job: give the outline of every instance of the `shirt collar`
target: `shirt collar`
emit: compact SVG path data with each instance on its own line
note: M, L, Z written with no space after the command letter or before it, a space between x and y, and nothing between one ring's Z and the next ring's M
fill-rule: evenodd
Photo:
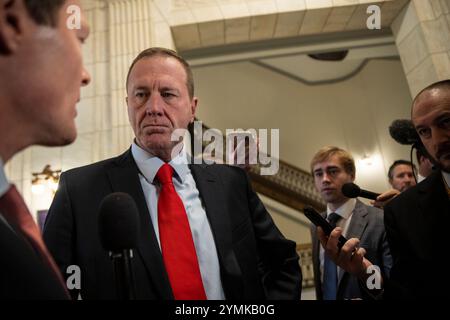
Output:
M351 215L356 205L356 199L354 198L350 198L342 205L337 209L333 211L330 208L328 204L327 207L327 218L331 213L335 213L342 217L342 218L348 220Z
M132 155L141 173L149 183L153 183L154 180L157 173L160 168L164 163L164 161L138 146L134 140L131 147ZM184 183L186 177L190 170L188 166L187 156L183 148L169 163L174 170L175 174L174 176L182 183Z
M447 186L448 189L450 186L450 173L447 173L442 171L442 174Z
M10 186L10 185L6 177L4 169L4 165L3 161L0 156L0 197L1 197L6 193Z

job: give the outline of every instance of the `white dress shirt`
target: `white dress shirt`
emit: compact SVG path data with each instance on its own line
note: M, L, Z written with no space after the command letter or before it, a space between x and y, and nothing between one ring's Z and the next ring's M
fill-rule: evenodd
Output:
M337 223L335 227L339 227L343 229L342 236L346 237L348 229L352 216L353 211L356 205L356 199L352 198L347 201L333 212L327 204L327 220L331 213L335 213L342 217ZM320 267L321 281L323 284L324 264L324 250L322 246L320 246ZM338 280L344 271L339 267L337 267L338 275Z
M450 173L447 173L442 171L442 174L445 181L448 187L450 187Z
M186 153L182 152L168 163L174 168L173 184L185 207L196 251L203 284L207 298L210 300L223 300L225 297L220 276L220 267L216 248L211 228L201 201L199 192L189 167ZM158 171L164 162L157 157L153 156L133 142L131 150L134 159L140 171L139 177L149 211L155 234L160 247L157 205L160 188L160 184L155 178Z
M419 183L427 178L423 176L419 173L418 172L417 179L417 183Z

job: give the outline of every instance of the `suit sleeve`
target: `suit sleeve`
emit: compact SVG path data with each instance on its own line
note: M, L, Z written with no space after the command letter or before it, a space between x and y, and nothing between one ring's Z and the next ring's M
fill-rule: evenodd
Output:
M54 199L48 212L44 227L43 235L44 241L65 278L67 278L67 267L76 264L73 257L74 247L74 224L70 200L68 194L65 174L62 174L60 178L59 186ZM78 292L71 292L72 296L76 296Z
M396 222L395 216L393 210L389 204L384 209L385 214L384 219L387 237L388 242L392 253L393 264L388 281L386 282L385 287L384 298L389 299L410 299L414 297L411 294L412 290L409 285L415 282L410 280L415 278L415 272L414 263L409 263L407 259L403 256L407 246L403 245L402 238Z
M360 287L362 293L365 299L372 300L380 300L384 298L386 284L389 278L392 265L392 259L390 247L388 243L385 229L383 224L381 227L382 229L381 234L377 247L378 248L377 253L377 262L371 261L380 268L381 276L383 280L383 286L381 290L373 289L374 290L369 290L365 281L358 279L358 283Z
M286 239L278 229L256 193L252 190L248 176L246 174L247 184L247 193L252 221L257 243L260 259L259 268L261 275L266 296L268 299L293 300L299 300L301 293L302 276L299 264L299 257L296 252L296 243Z
M389 244L388 244L386 232L384 231L381 238L379 247L382 264L382 268L381 272L383 273L383 277L385 278L389 278L393 262L390 248Z

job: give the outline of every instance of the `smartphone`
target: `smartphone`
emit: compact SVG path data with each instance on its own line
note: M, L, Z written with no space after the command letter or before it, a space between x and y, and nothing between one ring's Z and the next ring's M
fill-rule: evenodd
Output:
M315 209L310 206L306 206L304 209L304 213L307 218L315 225L322 228L322 229L328 237L333 229L333 228L326 219L319 214ZM344 245L347 240L342 234L339 238L338 247L340 248Z

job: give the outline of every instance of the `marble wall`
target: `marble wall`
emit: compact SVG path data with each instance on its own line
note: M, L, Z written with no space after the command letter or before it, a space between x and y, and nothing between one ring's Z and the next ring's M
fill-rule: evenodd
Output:
M392 24L392 30L396 38L396 42L410 89L411 95L415 96L421 89L434 82L450 78L450 0L411 0L397 17Z

